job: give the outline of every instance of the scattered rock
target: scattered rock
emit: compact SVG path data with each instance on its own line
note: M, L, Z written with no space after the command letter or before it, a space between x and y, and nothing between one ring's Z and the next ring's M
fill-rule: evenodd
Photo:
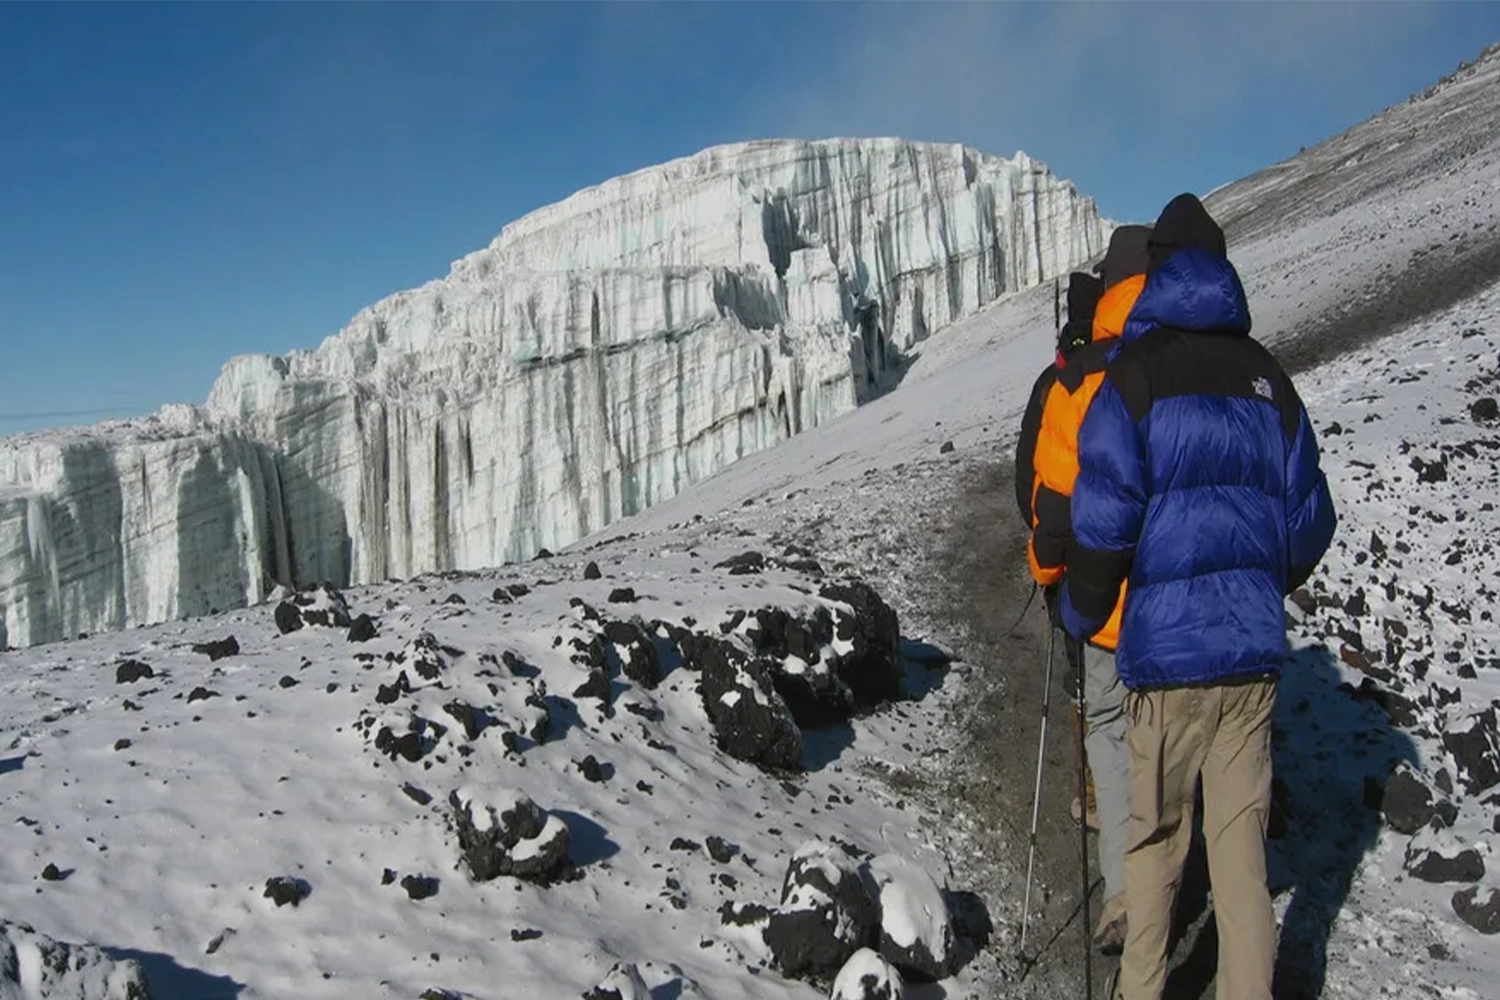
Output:
M786 977L825 982L835 977L854 953L871 943L879 923L879 911L856 865L841 848L815 841L802 846L794 853L785 877L779 905L771 914L762 935L777 967Z
M1452 909L1462 920L1481 934L1492 935L1500 932L1500 888L1472 886L1455 893L1451 901Z
M449 800L464 862L475 880L486 881L504 875L545 883L558 874L567 860L569 844L569 827L557 816L548 814L521 792L466 788L450 793Z
M443 604L448 605L466 605L466 600L458 592L453 592L444 599Z
M715 835L709 835L705 841L705 845L712 860L720 864L727 864L741 852L738 845L732 844Z
M1481 397L1471 404L1469 410L1471 418L1476 423L1490 422L1500 418L1500 404L1492 397Z
M757 574L763 572L765 567L765 559L762 553L755 551L748 551L731 557L715 565L714 569L727 569L730 575L740 575Z
M939 448L939 454L947 454L952 453L955 449L955 443L951 440L947 440Z
M853 649L839 658L837 669L839 676L852 689L857 706L866 707L902 698L903 672L900 654L899 622L895 611L867 584L859 580L825 585L820 591L821 598L847 605L853 614L838 619L836 638L853 644Z
M900 972L877 952L869 948L861 948L853 954L839 971L832 984L830 1000L901 1000L904 996L904 985Z
M140 680L153 678L156 674L151 666L139 660L129 659L118 665L116 672L116 682L120 684L129 684Z
M584 569L583 576L584 580L597 580L602 578L602 573L596 561L589 561Z
M1446 797L1429 787L1412 765L1403 762L1396 767L1386 784L1382 799L1382 808L1387 824L1399 833L1412 835L1434 822L1441 828L1450 827L1457 817L1457 807Z
M68 873L63 872L54 863L48 863L42 871L40 877L46 881L63 881L68 877Z
M191 690L186 699L187 703L205 700L219 696L218 693L202 686L196 686Z
M655 642L644 626L638 622L609 621L603 624L603 635L607 641L626 650L621 671L631 680L649 689L654 689L661 681L661 670Z
M439 889L439 879L429 876L408 875L401 878L400 884L412 901L420 901L431 897L437 894Z
M621 587L612 590L608 598L609 603L633 603L637 600L637 596L633 588L629 587Z
M543 931L533 928L523 928L525 929L512 928L510 932L510 937L513 942L522 942L539 939L543 936Z
M278 686L283 689L287 689L296 686L300 683L295 677L288 675L283 675L278 682Z
M211 939L205 949L205 954L211 955L216 953L228 939L237 933L236 928L226 927Z
M191 648L193 652L207 655L211 662L240 653L239 644L234 636L230 635L224 639L192 644Z
M289 601L283 601L277 605L274 614L274 619L279 633L284 635L305 627L298 607Z
M604 768L593 754L588 754L578 765L579 770L585 779L592 783L598 783L604 781Z
M290 876L276 876L266 880L263 894L263 898L271 899L278 908L285 905L297 906L310 895L311 887L305 880Z
M431 794L409 782L403 784L402 788L402 792L419 805L424 806L428 805L433 799Z
M374 622L368 614L362 613L352 621L347 634L347 641L358 643L366 642L378 636L378 631Z

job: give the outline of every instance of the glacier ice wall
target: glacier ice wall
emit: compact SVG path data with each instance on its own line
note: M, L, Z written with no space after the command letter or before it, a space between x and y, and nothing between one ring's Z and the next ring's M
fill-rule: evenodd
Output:
M315 350L237 357L227 362L204 407L169 406L148 419L0 441L0 642L24 645L257 602L277 583L353 583L493 565L561 546L680 491L736 459L838 416L880 390L913 345L997 297L1060 275L1101 251L1111 228L1091 201L1024 154L1002 159L959 146L873 139L753 142L720 147L601 183L515 221L487 247L456 261L447 276L369 306Z

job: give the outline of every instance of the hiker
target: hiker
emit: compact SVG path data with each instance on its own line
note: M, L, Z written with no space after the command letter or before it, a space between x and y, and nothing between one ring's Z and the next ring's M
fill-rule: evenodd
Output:
M1250 336L1251 318L1240 278L1227 258L1224 234L1196 197L1184 193L1165 206L1150 235L1148 277L1079 434L1079 467L1071 504L1074 535L1060 614L1069 633L1084 640L1104 629L1128 580L1116 665L1127 691L1130 827L1124 865L1129 928L1116 993L1125 1000L1159 1000L1164 986L1174 903L1191 836L1196 783L1202 776L1203 820L1219 945L1217 989L1220 1000L1270 1000L1276 929L1266 880L1265 837L1271 787L1270 720L1280 670L1288 652L1283 605L1285 596L1304 583L1329 546L1337 520L1306 411L1289 377L1268 351Z
M1044 587L1051 621L1057 628L1058 588L1066 573L1072 535L1070 499L1077 471L1077 436L1081 422L1104 375L1106 361L1146 280L1148 227L1128 225L1114 230L1096 280L1075 273L1069 287L1069 323L1060 347L1042 403L1034 412L1029 407L1018 452L1032 455L1031 537L1027 559L1034 580ZM1122 705L1125 692L1115 672L1114 651L1119 638L1120 606L1116 607L1105 626L1082 648L1069 636L1070 686L1078 683L1076 666L1081 660L1085 718L1081 719L1074 703L1073 728L1084 727L1088 772L1084 800L1074 797L1073 818L1098 831L1099 862L1105 881L1105 903L1092 940L1103 954L1118 954L1124 945L1126 922L1122 860L1128 834L1128 754ZM1100 296L1082 319L1076 304L1087 305L1092 294Z

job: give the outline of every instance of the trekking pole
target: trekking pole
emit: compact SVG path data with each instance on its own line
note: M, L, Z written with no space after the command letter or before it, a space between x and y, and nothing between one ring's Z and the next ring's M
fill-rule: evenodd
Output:
M1051 627L1049 619L1049 635L1037 760L1037 764L1029 840L1028 862L1023 909L1020 948L1021 956L1024 960L1029 920L1029 913L1037 843L1040 795L1043 769L1043 759L1050 700L1050 692L1055 648L1056 630Z
M1079 823L1080 836L1082 887L1080 918L1084 946L1085 1000L1092 1000L1092 937L1090 928L1087 802L1086 775L1087 765L1084 735L1085 724L1084 668L1084 654L1082 642L1067 642L1066 654L1072 662L1078 683L1076 698L1079 723L1077 728L1078 793L1082 816Z

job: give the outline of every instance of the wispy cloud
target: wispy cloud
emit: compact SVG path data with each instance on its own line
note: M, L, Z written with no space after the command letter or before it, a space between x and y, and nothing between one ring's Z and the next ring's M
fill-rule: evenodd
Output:
M1398 3L946 2L835 5L842 15L825 61L790 75L756 111L795 135L880 134L969 143L1002 154L1022 148L1064 172L1087 173L1105 151L1118 151L1125 139L1168 156L1194 156L1189 139L1209 121L1218 129L1233 124L1268 87L1298 93L1310 104L1336 102L1360 91L1413 36L1436 18L1432 3Z

